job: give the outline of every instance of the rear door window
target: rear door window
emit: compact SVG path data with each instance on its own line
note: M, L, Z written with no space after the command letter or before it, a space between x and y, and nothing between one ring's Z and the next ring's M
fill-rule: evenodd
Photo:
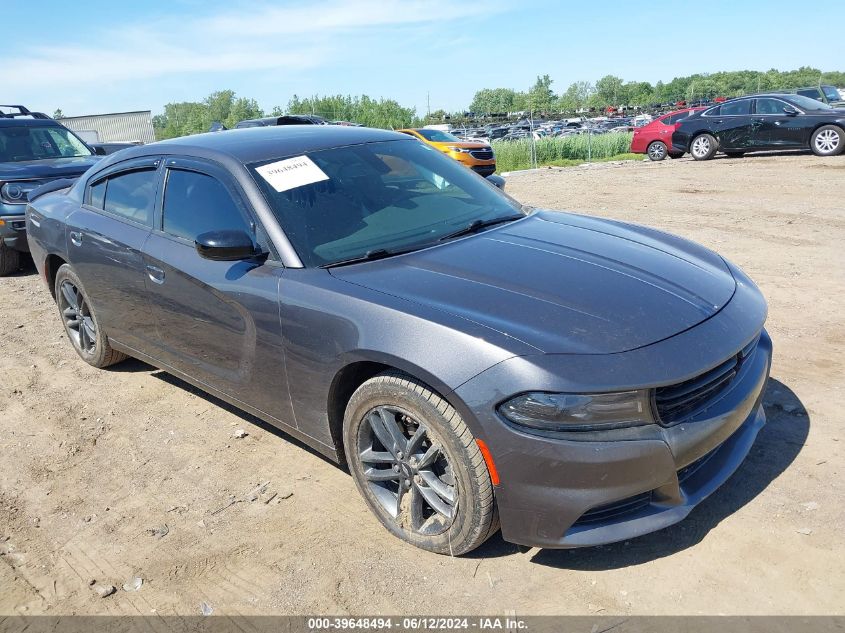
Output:
M102 179L92 184L89 188L86 200L89 206L126 219L146 225L151 225L155 200L157 172L155 168L149 168L120 172Z
M750 107L751 101L746 99L747 100L740 100L732 102L728 102L721 105L721 116L742 115L746 115L750 114Z
M151 224L152 215L155 199L156 169L145 169L121 173L108 178L104 198L103 209L107 212L146 225Z

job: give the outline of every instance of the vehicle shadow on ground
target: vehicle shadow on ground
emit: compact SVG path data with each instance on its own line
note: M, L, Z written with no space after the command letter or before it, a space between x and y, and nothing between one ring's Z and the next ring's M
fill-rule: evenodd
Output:
M710 160L720 160L737 161L750 158L761 158L776 157L791 156L812 155L812 151L799 149L800 150L782 150L770 151L750 152L741 157L732 157L722 153L718 153Z
M144 362L131 357L116 365L109 367L108 371L123 373L147 372L153 377L173 386L189 392L213 405L218 407L248 423L253 425L320 458L333 466L346 471L345 466L341 466L318 451L280 429L247 412L240 409L217 397L199 389L177 377Z
M530 559L535 563L558 568L591 571L615 569L640 564L674 554L697 544L719 523L755 498L794 461L804 445L809 432L810 420L806 410L794 392L781 382L770 378L764 398L767 423L761 430L747 458L736 472L723 486L691 512L689 516L679 523L651 534L619 543L597 547L565 550L540 550ZM493 542L490 546L494 557L505 543Z

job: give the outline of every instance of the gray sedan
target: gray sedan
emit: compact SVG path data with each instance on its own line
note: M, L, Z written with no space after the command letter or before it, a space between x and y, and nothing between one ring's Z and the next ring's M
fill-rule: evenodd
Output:
M349 467L354 483L374 515L393 534L419 547L459 555L479 546L500 527L505 540L530 546L575 547L627 539L678 522L731 475L743 460L765 420L761 400L770 368L771 342L764 328L766 303L754 284L739 269L702 246L647 228L565 213L526 209L480 177L437 151L398 133L332 125L248 129L201 135L128 149L107 157L68 188L34 193L26 217L32 256L58 306L58 316L81 359L102 368L131 356L149 362L268 422Z

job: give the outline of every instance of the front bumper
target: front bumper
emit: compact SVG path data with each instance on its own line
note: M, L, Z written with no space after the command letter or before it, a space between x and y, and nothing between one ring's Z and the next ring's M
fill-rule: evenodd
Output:
M25 215L20 215L0 215L0 239L7 248L25 252L29 251L26 233Z
M771 361L771 340L764 330L756 347L730 386L690 421L666 428L656 424L603 432L603 439L586 441L541 437L523 432L499 420L496 432L486 434L502 483L496 490L504 540L532 547L565 548L606 544L649 533L680 521L733 474L745 458L765 420L762 401Z

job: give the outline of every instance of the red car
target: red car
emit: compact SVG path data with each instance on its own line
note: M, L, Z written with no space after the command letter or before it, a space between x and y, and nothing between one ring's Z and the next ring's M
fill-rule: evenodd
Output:
M633 153L647 154L652 161L661 161L668 155L673 158L680 158L684 152L675 152L672 148L672 134L675 130L677 122L694 112L705 108L690 108L671 112L661 116L644 126L635 129L630 150Z

